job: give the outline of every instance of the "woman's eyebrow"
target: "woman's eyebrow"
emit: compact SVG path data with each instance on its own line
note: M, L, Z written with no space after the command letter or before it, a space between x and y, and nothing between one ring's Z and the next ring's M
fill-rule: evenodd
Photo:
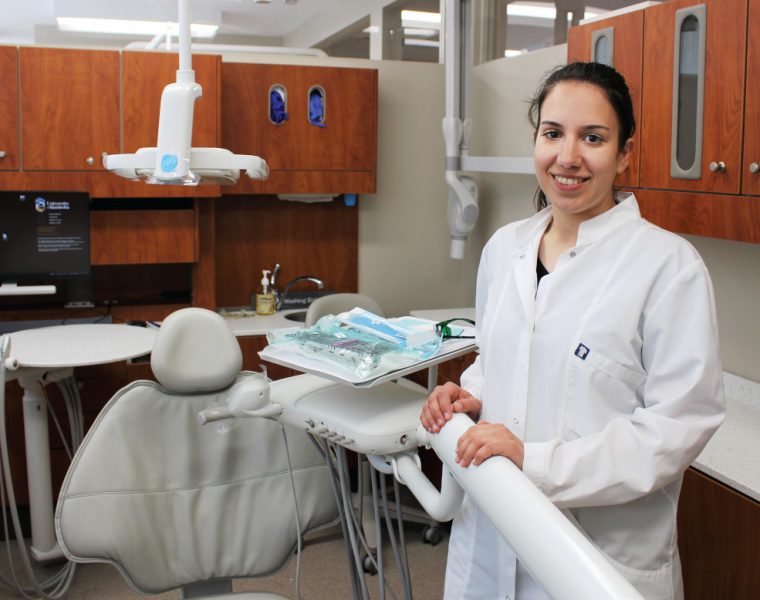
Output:
M591 125L586 125L582 127L583 130L587 130L602 129L610 132L610 128L604 125L598 124L589 124Z

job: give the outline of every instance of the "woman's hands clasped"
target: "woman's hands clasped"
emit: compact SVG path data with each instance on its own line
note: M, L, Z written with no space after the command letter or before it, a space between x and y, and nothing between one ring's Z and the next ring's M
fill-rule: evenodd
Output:
M502 424L481 421L461 435L457 444L456 461L460 466L467 467L471 464L478 465L491 456L503 456L510 459L522 470L524 451L523 442ZM421 412L420 419L424 428L432 433L437 433L455 413L464 413L474 420L478 419L482 406L481 401L456 384L449 382L441 386L437 386L430 395Z

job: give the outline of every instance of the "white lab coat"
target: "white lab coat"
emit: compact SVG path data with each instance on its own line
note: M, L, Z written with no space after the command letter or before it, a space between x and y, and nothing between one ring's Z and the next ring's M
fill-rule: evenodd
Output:
M478 273L476 311L480 356L462 376L462 386L483 401L482 419L506 424L525 443L524 474L584 532L647 600L683 598L676 534L676 508L684 470L693 461L723 419L724 404L715 309L710 279L701 258L688 242L643 220L633 194L622 194L614 208L580 225L576 246L561 255L553 272L545 276L537 290L536 265L539 242L552 216L549 209L499 230L485 246ZM445 598L452 600L476 599L529 600L548 597L516 560L515 554L467 497L453 524L446 575Z

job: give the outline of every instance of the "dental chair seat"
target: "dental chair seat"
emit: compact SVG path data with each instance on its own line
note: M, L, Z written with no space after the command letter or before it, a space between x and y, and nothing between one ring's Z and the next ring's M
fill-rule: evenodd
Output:
M296 516L288 457L289 450L302 533L335 522L338 514L327 470L321 455L303 431L285 426L287 451L279 423L257 418L235 420L231 429L221 434L215 424L200 426L197 413L217 403L223 403L231 386L260 375L241 371L242 357L239 346L224 320L213 312L200 309L183 309L168 316L158 334L150 361L158 381L135 381L116 393L99 414L74 457L60 493L55 520L57 536L66 557L75 562L103 562L113 564L136 592L154 594L203 582L212 582L206 595L186 596L208 600L281 600L286 597L270 593L220 594L214 582L240 577L266 576L277 572L289 562L297 546Z

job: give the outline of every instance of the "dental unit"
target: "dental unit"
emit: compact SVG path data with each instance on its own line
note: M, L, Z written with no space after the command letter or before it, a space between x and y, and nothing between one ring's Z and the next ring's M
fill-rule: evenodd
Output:
M463 468L455 462L457 439L474 423L466 416L458 413L436 434L427 433L418 422L423 401L419 393L394 383L386 383L365 389L356 389L311 375L301 375L269 383L262 377L235 391L228 405L212 407L199 413L198 418L202 424L233 418L259 417L271 419L302 429L317 437L368 456L371 464L382 472L391 473L410 490L434 520L445 521L452 519L467 492L511 546L534 577L555 600L602 599L642 599L641 595L629 583L510 460L494 456L477 467ZM421 471L417 450L419 446L432 447L444 464L440 493Z

